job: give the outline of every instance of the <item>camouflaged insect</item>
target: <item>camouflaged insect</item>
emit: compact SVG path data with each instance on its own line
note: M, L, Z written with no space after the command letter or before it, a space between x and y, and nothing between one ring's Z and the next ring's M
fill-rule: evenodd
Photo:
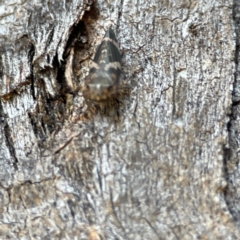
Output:
M89 74L85 80L84 80L82 92L85 99L95 101L103 101L114 98L118 92L119 81L121 73L121 56L116 37L114 32L110 27L106 33L101 43L98 48L90 69Z

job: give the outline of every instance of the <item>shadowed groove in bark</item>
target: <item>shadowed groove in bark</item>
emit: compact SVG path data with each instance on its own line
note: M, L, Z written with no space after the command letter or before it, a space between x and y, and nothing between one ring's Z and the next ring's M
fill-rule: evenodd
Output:
M36 117L30 113L29 117L33 127L35 135L41 139L38 144L42 144L42 140L46 138L47 133L46 129L48 129L51 134L57 125L61 127L65 119L68 118L68 95L74 96L79 90L78 86L80 85L77 77L74 77L81 67L81 63L79 57L84 53L81 51L88 49L88 35L86 27L90 22L94 22L98 17L99 13L95 1L89 5L90 9L84 13L83 17L81 18L79 22L71 26L70 32L63 56L63 61L59 62L58 59L58 52L56 52L51 64L54 67L46 67L43 69L38 69L38 64L33 65L32 70L31 82L32 84L32 92L34 99L38 101L38 105L37 109L38 117ZM73 49L74 57L72 68L73 74L71 80L74 87L69 86L64 72L68 71L67 66L68 57L69 57L72 48ZM48 94L46 83L43 79L43 75L50 80L50 76L56 76L57 86L54 97ZM52 29L47 42L50 43L52 39L54 29ZM34 54L34 49L31 48L29 56L31 59ZM35 94L35 88L38 88L38 95ZM46 60L49 64L49 54ZM38 122L39 116L41 116Z
M91 8L85 12L81 20L76 24L72 26L70 30L70 34L67 42L63 56L64 61L63 62L58 70L57 79L58 83L62 86L60 91L62 96L65 97L67 93L75 95L79 90L80 81L82 81L81 75L79 77L79 72L82 67L81 64L87 60L82 58L82 57L89 48L89 35L88 31L90 27L89 26L93 25L96 20L98 19L99 15L99 11L97 7L97 1L92 1L89 6ZM68 79L70 74L72 76Z
M31 88L33 99L36 100L35 92L34 87L34 79L33 68L33 64L29 65L31 66L31 73L30 77L31 81ZM33 60L33 59L35 52L34 45L32 44L30 49L29 52L29 56L28 54L29 58L29 62L32 62Z
M13 161L13 166L16 171L18 170L18 161L15 150L12 137L11 136L11 132L8 124L5 120L4 128L4 132L6 140L9 150L10 153L12 158L13 158L14 162Z
M233 86L232 97L232 102L230 120L227 126L228 131L229 135L229 146L223 149L224 155L224 171L226 179L228 184L225 193L225 199L231 213L233 217L237 221L237 224L240 224L240 204L239 200L240 196L239 186L240 188L239 159L239 137L240 132L238 131L239 127L240 107L240 73L239 69L240 49L239 47L240 43L240 1L236 0L233 3L233 20L235 27L236 40L235 53L235 73Z

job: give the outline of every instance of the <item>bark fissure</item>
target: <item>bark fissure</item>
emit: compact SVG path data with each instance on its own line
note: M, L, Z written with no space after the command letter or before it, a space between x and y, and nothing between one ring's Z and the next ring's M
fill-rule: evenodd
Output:
M17 171L18 169L18 161L19 163L17 156L16 157L15 147L14 147L15 145L11 135L11 129L10 129L8 124L5 118L4 127L4 132L6 140L7 145L10 153L13 160L12 164L13 164L15 170Z
M239 18L240 10L240 6L239 1L234 1L233 8L233 21L235 28L236 39L235 46L235 60L234 58L235 65L235 69L233 86L232 95L232 103L230 111L231 113L229 116L230 119L228 123L227 128L229 136L229 146L224 147L223 151L224 155L224 168L226 180L228 184L226 189L224 193L227 205L234 219L238 221L238 226L240 223L240 204L239 200L240 196L239 188L240 182L235 180L239 178L239 142L238 140L240 132L238 131L239 127L240 107L240 74L239 76L240 70L239 62L240 56L240 16Z

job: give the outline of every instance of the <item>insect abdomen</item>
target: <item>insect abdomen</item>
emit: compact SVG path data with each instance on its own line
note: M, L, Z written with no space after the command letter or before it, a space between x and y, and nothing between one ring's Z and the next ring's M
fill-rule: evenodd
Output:
M98 48L95 56L88 76L84 82L83 94L86 99L97 101L103 101L109 99L113 97L117 94L119 82L121 71L121 56L116 37L114 32L110 27L104 37L101 43Z

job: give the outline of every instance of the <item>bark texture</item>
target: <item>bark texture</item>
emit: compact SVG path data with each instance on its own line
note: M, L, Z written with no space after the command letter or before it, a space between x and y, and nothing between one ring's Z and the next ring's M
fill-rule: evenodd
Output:
M240 218L239 135L239 46L240 29L239 25L240 7L238 2L223 0L204 1L184 0L165 1L153 0L90 1L84 0L54 1L20 0L16 1L2 1L0 8L0 94L1 100L0 121L0 239L88 239L92 240L119 239L240 239L239 222ZM89 71L89 63L106 30L111 24L114 28L122 51L123 71L123 81L130 86L132 93L109 106L89 109L79 87Z

